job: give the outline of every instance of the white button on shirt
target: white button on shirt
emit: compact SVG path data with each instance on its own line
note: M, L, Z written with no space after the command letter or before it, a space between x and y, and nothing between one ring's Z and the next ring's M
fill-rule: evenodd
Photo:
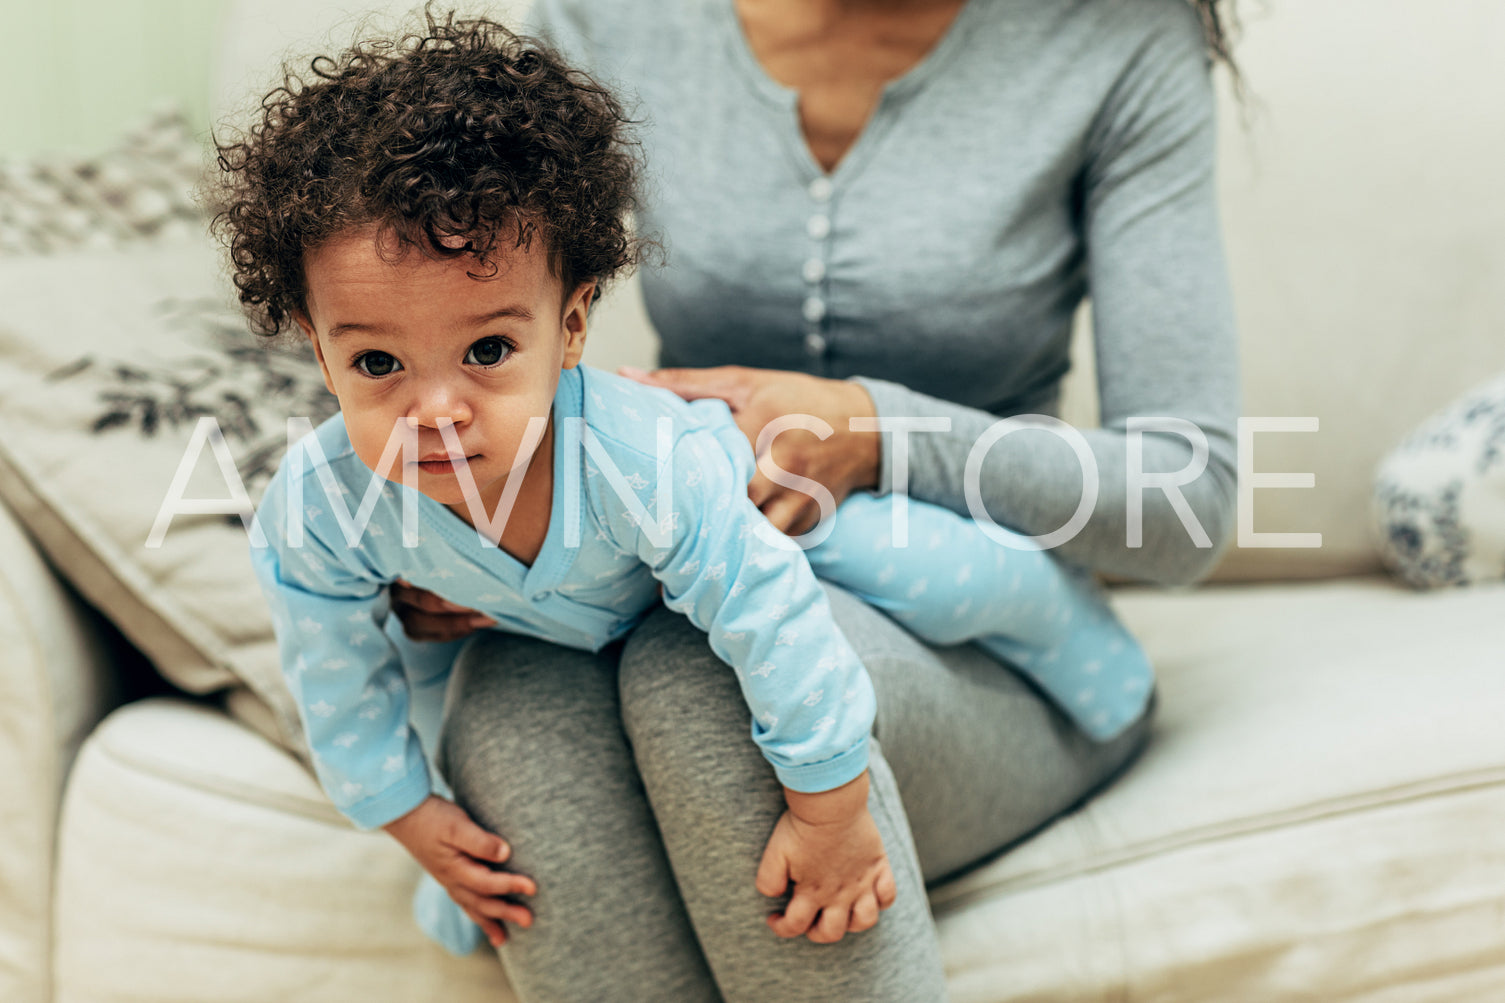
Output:
M818 214L810 217L807 223L807 233L810 238L816 240L822 240L828 236L831 228L829 217L823 214Z
M804 346L806 351L810 356L817 357L824 354L828 346L827 339L817 332L811 332L806 334L804 341Z
M826 314L826 304L820 297L810 296L805 299L802 306L802 313L806 320L812 323L818 323Z
M805 281L810 284L819 283L824 278L826 270L824 262L818 258L810 258L803 264L802 274Z
M830 200L833 192L833 186L829 178L822 176L811 181L808 187L808 195L817 202L825 202Z

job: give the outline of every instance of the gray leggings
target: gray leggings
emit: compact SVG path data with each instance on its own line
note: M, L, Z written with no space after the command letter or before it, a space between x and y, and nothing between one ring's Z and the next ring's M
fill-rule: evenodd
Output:
M774 936L763 921L782 904L757 893L753 881L765 842L784 806L780 784L750 738L750 718L733 674L686 619L659 607L621 644L593 654L497 632L485 632L462 651L451 682L439 762L460 803L480 825L509 839L514 851L508 866L537 880L532 928L512 927L499 954L511 982L523 1003L659 1003L823 1001L940 1001L946 996L940 951L923 887L995 855L1082 800L1131 761L1148 736L1150 714L1110 744L1093 744L1018 677L971 646L931 648L852 596L828 584L833 613L872 675L878 702L870 767L870 803L897 878L898 898L875 927L828 946Z

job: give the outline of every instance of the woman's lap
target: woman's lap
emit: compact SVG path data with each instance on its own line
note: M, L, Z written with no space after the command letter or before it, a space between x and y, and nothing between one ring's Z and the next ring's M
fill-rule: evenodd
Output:
M659 608L627 639L619 667L612 648L598 656L495 633L466 650L456 671L444 736L446 771L461 804L514 845L514 866L539 881L534 930L514 931L502 956L523 1000L591 999L592 980L609 979L612 998L628 999L633 976L643 980L643 998L714 999L705 970L708 962L727 999L941 999L939 954L920 883L950 875L1021 839L1086 796L1129 761L1147 736L1146 722L1108 745L1094 745L1018 677L971 646L932 649L850 594L828 586L834 615L870 668L878 698L871 806L892 856L901 899L874 929L829 946L777 939L762 922L779 904L757 894L752 885L761 849L783 805L777 781L751 740L749 718L733 676L686 619Z

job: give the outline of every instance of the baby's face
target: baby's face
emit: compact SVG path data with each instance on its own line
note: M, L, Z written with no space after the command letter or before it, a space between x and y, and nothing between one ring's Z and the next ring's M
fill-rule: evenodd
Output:
M451 422L485 511L493 512L512 468L530 457L521 447L530 417L548 417L561 370L577 365L583 348L591 285L584 284L562 303L560 280L552 274L540 240L529 248L496 252L497 274L487 279L470 278L468 271L486 276L491 270L469 255L440 262L412 249L396 264L379 257L372 231L351 231L305 254L308 315L296 318L315 347L328 389L337 395L354 451L367 466L391 480L404 480L445 505L463 505L467 493L439 429ZM416 428L418 462L379 470L379 461L395 426Z

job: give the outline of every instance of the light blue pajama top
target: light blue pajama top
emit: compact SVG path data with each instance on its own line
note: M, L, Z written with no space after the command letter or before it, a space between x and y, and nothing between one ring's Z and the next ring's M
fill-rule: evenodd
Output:
M735 669L753 715L752 736L784 785L800 791L831 790L863 772L876 702L866 670L831 618L825 596L808 564L771 542L779 536L745 494L753 463L751 452L719 400L687 404L671 394L584 367L563 372L555 398L555 490L548 534L531 568L490 543L444 505L400 484L377 482L368 525L355 518L374 475L353 452L341 416L334 416L290 450L264 496L257 519L270 545L253 549L253 564L272 611L285 674L298 705L319 779L338 809L361 828L377 828L409 812L437 788L429 764L441 701L425 700L418 721L410 723L410 692L442 690L456 645L409 642L388 627L388 584L400 577L495 618L500 629L593 651L626 634L663 592L664 602L706 631L714 652ZM403 502L416 508L416 546L404 547ZM659 455L660 419L665 419L665 450ZM301 547L288 541L301 527Z

